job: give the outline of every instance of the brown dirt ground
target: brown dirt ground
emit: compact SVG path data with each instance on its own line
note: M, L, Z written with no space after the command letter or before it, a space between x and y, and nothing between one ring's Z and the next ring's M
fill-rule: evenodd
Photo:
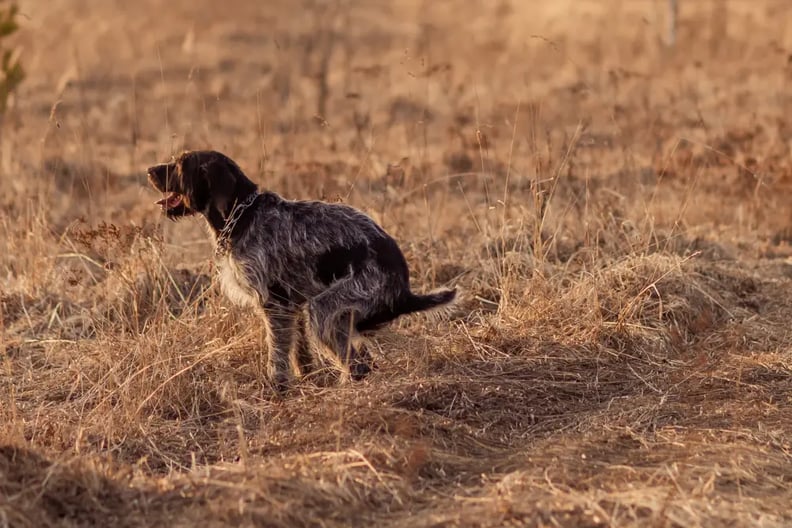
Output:
M792 526L792 155L792 8L786 0L681 2L679 41L673 50L662 44L662 1L299 1L168 1L20 0L23 28L14 38L28 73L0 132L0 526ZM340 200L365 209L402 243L418 290L457 284L465 298L446 318L408 317L378 336L375 374L361 384L320 385L302 380L286 399L275 398L262 373L262 334L255 315L232 308L216 291L207 236L199 221L163 222L143 170L184 147L220 149L236 159L257 183L292 198Z

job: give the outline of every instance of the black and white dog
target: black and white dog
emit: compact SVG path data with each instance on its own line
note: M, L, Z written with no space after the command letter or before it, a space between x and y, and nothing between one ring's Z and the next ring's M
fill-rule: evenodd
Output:
M308 337L313 336L347 365L354 380L362 379L370 370L370 356L359 333L378 328L404 314L440 307L454 301L457 290L441 290L425 295L415 295L410 289L407 263L396 242L367 215L349 206L315 201L289 201L272 192L259 192L234 161L216 151L186 151L169 163L148 168L149 183L168 196L157 202L170 219L197 214L204 215L214 236L223 292L233 301L241 305L262 308L268 328L269 354L268 372L278 392L287 389L292 375L291 358L293 352L303 373L314 364Z

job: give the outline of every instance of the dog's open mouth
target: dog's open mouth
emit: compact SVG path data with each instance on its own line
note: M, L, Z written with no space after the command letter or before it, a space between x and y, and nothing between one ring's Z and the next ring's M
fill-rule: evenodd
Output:
M178 207L183 204L183 195L173 192L166 197L154 203L162 207L163 211L167 211Z

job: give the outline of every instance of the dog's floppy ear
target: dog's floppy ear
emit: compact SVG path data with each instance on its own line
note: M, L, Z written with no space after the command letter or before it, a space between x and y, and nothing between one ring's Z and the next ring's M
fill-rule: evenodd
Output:
M224 156L218 153L209 151L190 151L181 155L178 161L179 169L179 176L188 207L204 214L212 220L219 216L224 220L235 204L237 183L238 176L234 165Z
M207 171L200 158L200 154L195 152L186 152L179 157L177 161L178 171L178 177L180 180L180 186L183 192L187 206L191 209L198 212L206 212L210 205L210 190Z
M206 178L212 207L213 207L224 216L230 213L235 204L236 197L237 175L224 157L218 156L213 158L206 164Z

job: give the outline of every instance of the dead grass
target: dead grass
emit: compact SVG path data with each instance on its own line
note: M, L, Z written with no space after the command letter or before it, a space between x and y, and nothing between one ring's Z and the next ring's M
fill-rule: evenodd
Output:
M786 526L792 522L792 317L790 103L787 87L792 40L784 2L682 3L677 48L662 46L659 3L643 2L435 3L272 3L264 12L256 1L141 3L134 7L73 0L26 1L19 40L28 74L0 137L0 424L0 526ZM300 383L286 400L277 399L264 380L263 337L255 315L232 308L217 291L206 235L198 222L164 223L157 215L142 169L185 146L219 148L237 160L258 183L292 197L347 201L369 212L402 242L419 289L457 283L465 293L458 310L445 319L407 318L380 335L374 375L361 384Z

